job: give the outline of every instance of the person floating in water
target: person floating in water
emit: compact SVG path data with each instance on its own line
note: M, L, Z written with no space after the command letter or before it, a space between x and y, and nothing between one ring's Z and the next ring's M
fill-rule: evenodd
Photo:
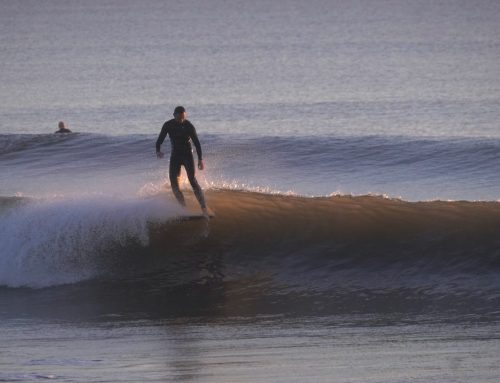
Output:
M67 128L66 127L65 123L62 121L61 120L58 124L59 131L58 129L55 133L71 133L71 130Z
M169 177L172 190L178 202L183 206L185 206L184 196L179 187L179 179L181 171L181 166L184 166L190 183L204 215L208 216L208 211L206 206L203 192L195 176L195 169L191 141L195 144L198 160L198 169L203 171L204 167L201 145L197 136L196 129L187 118L187 114L185 108L181 106L177 106L174 111L174 118L165 122L162 128L156 143L156 153L158 158L163 158L164 156L160 149L163 142L168 133L171 144L171 152L169 170Z

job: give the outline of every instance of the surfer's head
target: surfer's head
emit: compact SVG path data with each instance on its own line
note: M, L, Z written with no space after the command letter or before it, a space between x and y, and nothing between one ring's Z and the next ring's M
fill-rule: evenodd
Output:
M186 112L185 108L182 106L177 106L174 111L174 116L178 114L180 114Z
M173 114L176 120L182 122L187 118L187 114L185 108L182 106L177 106L175 109Z
M66 128L65 123L63 121L59 121L58 126L59 129L61 130Z

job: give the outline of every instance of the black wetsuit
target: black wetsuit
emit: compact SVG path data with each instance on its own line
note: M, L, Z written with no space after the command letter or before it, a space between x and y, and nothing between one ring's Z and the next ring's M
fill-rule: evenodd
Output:
M181 205L185 205L184 197L179 187L178 179L180 175L182 165L184 166L190 183L194 191L196 197L202 208L206 208L203 192L196 179L195 174L195 168L191 144L191 140L194 143L199 161L203 160L201 146L196 133L195 127L186 119L182 123L172 119L164 123L159 136L156 142L156 151L159 152L162 144L168 133L171 143L171 153L169 171L169 177L173 193Z
M61 128L63 129L60 129L54 133L72 133L71 130L70 130L66 128Z

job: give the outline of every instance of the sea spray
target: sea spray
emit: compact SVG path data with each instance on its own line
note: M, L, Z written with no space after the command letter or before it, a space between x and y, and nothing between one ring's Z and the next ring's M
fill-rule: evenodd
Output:
M14 287L21 286L40 287L81 281L98 275L103 272L102 265L108 261L104 258L112 254L117 257L116 250L133 243L145 246L149 243L148 224L168 220L181 213L182 209L163 196L152 198L129 198L99 195L74 198L55 197L51 199L28 200L16 203L2 211L0 233L0 284Z

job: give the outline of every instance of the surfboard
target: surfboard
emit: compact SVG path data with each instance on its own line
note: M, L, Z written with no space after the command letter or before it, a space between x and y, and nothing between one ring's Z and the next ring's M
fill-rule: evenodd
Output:
M199 214L195 215L190 215L178 217L182 220L206 220L215 218L215 215L210 214L208 215Z
M209 207L208 210L208 214L196 213L195 213L180 217L181 219L186 220L194 220L207 219L211 219L215 218L215 214Z

